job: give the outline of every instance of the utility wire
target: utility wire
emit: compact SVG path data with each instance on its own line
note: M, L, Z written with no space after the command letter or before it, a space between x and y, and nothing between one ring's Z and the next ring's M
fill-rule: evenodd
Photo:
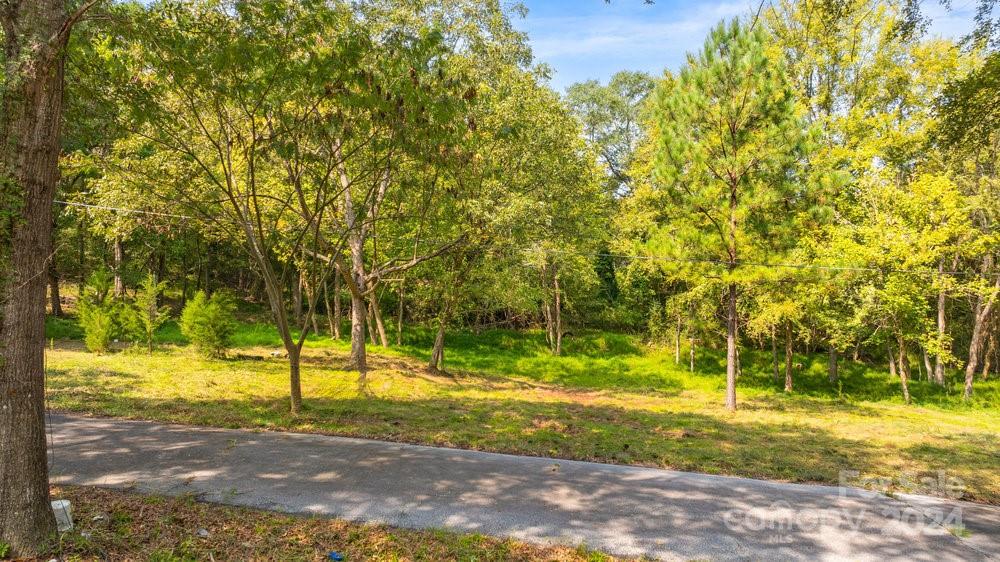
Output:
M778 263L737 261L735 267L755 267L781 269L791 269L842 272L891 273L919 275L975 275L975 272L961 271L940 271L936 269L905 269L858 266L831 266L815 264ZM730 266L728 262L714 259L680 258L652 255L636 255L602 252L596 253L582 253L576 254L589 257L616 259L632 261L650 261L672 263L706 264L724 267ZM197 217L143 210L56 200L54 203L84 208L154 216L198 220ZM573 254L577 253L568 250L550 249L554 253ZM424 239L420 242L437 242L433 239Z
M154 216L187 219L195 219L195 217L184 215L166 213L143 210L122 208L102 205L97 205L74 202L55 200L54 203L59 204L90 209L104 210L113 211L131 214L142 214Z

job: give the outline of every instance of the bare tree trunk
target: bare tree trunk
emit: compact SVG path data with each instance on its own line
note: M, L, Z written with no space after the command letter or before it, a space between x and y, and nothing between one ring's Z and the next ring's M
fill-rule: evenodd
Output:
M354 367L359 371L361 380L365 380L367 369L365 343L366 345L366 324L367 308L362 297L352 292L351 299L351 360Z
M323 289L324 301L324 309L328 325L328 333L330 337L334 337L335 332L335 328L329 293L329 281L324 283Z
M736 339L737 343L735 350L736 366L736 375L737 381L742 375L742 368L741 353L739 343L738 331L737 333Z
M967 401L971 398L973 391L973 382L983 344L987 323L995 302L996 291L1000 289L1000 275L998 275L994 286L994 292L987 298L980 297L977 305L969 351L969 356L965 374L965 385L963 399Z
M930 359L929 355L927 352L926 347L921 346L921 350L923 365L926 375L926 379L929 383L933 381L933 368Z
M78 264L79 270L77 298L81 298L84 294L85 284L87 279L86 264L86 215L80 217L78 228Z
M376 331L373 312L371 306L370 307L366 301L367 319L368 334L369 336L370 342L373 346L377 344Z
M678 313L677 319L675 335L675 365L680 365L681 329L682 328L680 315Z
M293 314L296 325L301 325L303 316L303 286L304 280L303 273L300 271L297 277L297 281L293 287Z
M937 329L939 342L944 342L946 331L946 291L942 288L939 292L938 296L937 311ZM944 359L940 353L935 357L934 382L941 386L945 386L945 370ZM939 263L939 274L943 274L944 263L943 260Z
M337 267L337 274L334 279L334 300L333 335L337 340L341 339L342 315L341 282L339 265Z
M772 364L774 382L777 384L780 382L780 370L778 354L777 339L776 335L772 331L771 338Z
M370 299L371 303L371 312L374 319L381 347L385 348L389 347L387 336L387 334L383 320L379 301L377 295L373 292Z
M433 346L430 360L428 365L429 369L436 371L442 370L444 365L444 349L446 322L446 316L447 312L442 312L441 316L439 316L438 329Z
M784 388L785 392L791 392L793 389L793 341L791 323L786 321L785 331L786 338L785 361L785 381Z
M737 365L736 316L737 312L736 305L737 289L735 284L730 284L728 288L727 305L727 360L726 383L726 395L725 406L727 410L731 412L736 410L736 381Z
M563 333L561 319L561 293L558 274L554 265L553 268L554 300L554 332L555 342L554 355L561 355L562 347L562 341Z
M48 282L50 290L50 298L52 315L58 317L63 317L64 315L61 304L61 300L59 286L60 279L56 268L54 254L48 265Z
M828 376L828 381L831 383L836 383L839 377L838 366L839 357L838 350L831 344L829 351Z
M201 269L199 273L200 277L199 282L201 284L202 290L206 295L210 296L210 273L212 253L211 250L212 246L211 243L206 243L202 261L201 262Z
M162 247L157 256L157 263L155 275L155 279L157 283L166 278L166 252ZM156 307L163 306L163 300L165 296L163 291L157 292Z
M406 279L405 274L400 282L398 298L396 333L396 343L397 347L402 345L402 339L404 316L405 281Z
M30 557L37 554L56 529L50 504L44 416L44 332L46 281L45 275L52 246L52 207L57 181L62 115L64 46L74 19L67 20L62 0L38 0L30 2L5 2L0 12L5 58L5 80L0 87L0 178L0 197L5 209L0 215L0 409L0 540L10 547L9 555Z
M695 370L695 349L696 341L692 334L689 338L689 369L692 374Z
M316 302L318 297L312 284L304 274L300 274L301 284L303 291L305 294L305 300L313 306ZM308 319L310 321L312 332L319 335L318 320L315 310L311 310Z
M897 337L899 353L898 371L903 393L905 403L910 404L910 395L908 387L908 381L910 377L910 372L908 354L906 348L906 343L901 333Z
M114 240L113 246L114 268L114 296L119 299L125 297L125 287L123 279L124 253L123 243L119 235Z
M894 354L891 344L887 344L887 354L889 366L889 369L891 376L896 377L897 375L897 371Z
M988 343L984 357L984 362L981 374L981 380L987 380L989 377L991 366L991 361L995 351L995 334L991 333L989 338Z

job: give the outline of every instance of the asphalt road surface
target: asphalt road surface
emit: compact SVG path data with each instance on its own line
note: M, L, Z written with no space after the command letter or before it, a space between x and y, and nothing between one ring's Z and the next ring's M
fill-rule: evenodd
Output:
M192 493L206 501L303 514L312 514L412 528L441 528L510 537L538 543L583 544L612 554L672 560L787 560L981 560L1000 556L1000 508L919 496L889 496L849 488L791 484L654 469L488 453L305 434L227 430L53 414L54 483L124 488L174 495Z

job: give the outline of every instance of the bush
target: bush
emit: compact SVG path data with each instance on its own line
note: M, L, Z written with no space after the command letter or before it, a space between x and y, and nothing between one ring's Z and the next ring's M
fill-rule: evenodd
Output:
M115 304L110 297L111 274L106 270L100 268L91 275L79 303L79 322L84 332L84 339L87 349L96 353L102 353L107 351L111 342L119 331L119 312Z
M116 332L117 324L113 305L100 303L96 304L81 300L79 311L80 323L83 328L85 345L89 351L96 353L103 353L108 350Z
M157 305L158 298L166 286L165 282L157 283L151 272L144 280L139 291L136 296L134 310L136 341L144 341L147 346L148 352L152 353L155 333L169 318L170 307Z
M230 341L236 327L234 317L235 305L231 297L224 293L214 293L210 299L200 290L186 305L181 315L180 324L182 332L200 352L210 357L218 357L223 356L230 345Z

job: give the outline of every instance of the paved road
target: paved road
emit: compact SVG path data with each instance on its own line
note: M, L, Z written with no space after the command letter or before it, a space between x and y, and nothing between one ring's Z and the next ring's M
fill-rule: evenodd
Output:
M933 560L979 560L1000 554L1000 508L912 496L893 498L852 489L788 484L651 469L485 453L314 435L226 430L54 415L55 482L112 487L134 486L141 491L171 494L194 493L209 501L298 513L319 514L414 528L444 528L508 536L535 542L581 544L619 555L672 559ZM934 521L958 508L970 535L960 539Z

